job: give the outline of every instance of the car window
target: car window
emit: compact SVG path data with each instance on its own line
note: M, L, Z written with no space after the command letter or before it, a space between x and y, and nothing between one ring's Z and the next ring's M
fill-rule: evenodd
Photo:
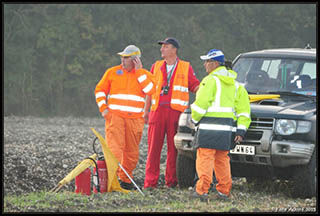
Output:
M250 58L246 57L241 57L233 64L233 69L238 73L237 80L238 82L243 83L245 87L249 93L265 93L275 91L300 91L313 89L311 90L313 91L312 95L315 94L316 84L316 61L312 62L302 59L273 58L259 57Z
M316 65L315 63L307 62L303 65L303 67L300 74L303 75L309 75L311 79L316 79Z
M266 71L268 74L270 78L272 78L276 79L278 75L278 69L281 62L281 60L277 59L273 60L267 60L263 61L262 70Z

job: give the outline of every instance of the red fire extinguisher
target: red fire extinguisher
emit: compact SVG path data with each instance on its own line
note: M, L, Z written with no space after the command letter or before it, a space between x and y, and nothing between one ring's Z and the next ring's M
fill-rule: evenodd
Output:
M93 170L93 192L96 193L100 192L101 193L107 192L107 188L108 176L107 169L105 161L103 157L98 157L97 161L91 158L86 158L93 160L95 166ZM76 189L75 191L76 193L80 193L88 195L91 195L91 170L88 168L80 174L75 178L75 185ZM96 137L93 142L93 148L94 152L98 155L95 149L95 142L98 138Z
M105 160L103 156L99 157L98 156L97 164L95 168L93 170L93 192L95 193L99 192L102 193L107 192L108 178L108 174ZM103 154L102 152L98 153L96 151L95 146L95 142L98 138L96 137L93 142L93 150L97 155L101 155ZM99 188L100 190L100 191L98 190ZM97 171L98 168L98 173Z
M101 193L107 192L107 188L108 176L107 169L105 161L103 157L102 157L98 159L97 164L97 169L96 166L93 170L93 191L94 193L98 193L99 191L98 189L100 189L100 194ZM98 173L97 171L98 168Z
M91 185L90 181L91 177L91 170L88 168L87 168L75 178L75 193L79 193L87 195L91 195Z
M87 195L91 195L91 169L89 168L87 168L75 178L75 193L79 193ZM100 191L99 186L99 176L97 179L97 191ZM97 164L95 160L89 157L85 159L89 159L93 161L95 165L96 168L97 166ZM99 175L98 173L95 175Z

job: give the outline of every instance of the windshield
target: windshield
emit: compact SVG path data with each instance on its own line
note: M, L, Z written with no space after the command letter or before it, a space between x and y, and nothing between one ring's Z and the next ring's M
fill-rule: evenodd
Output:
M238 73L237 80L238 82L243 83L249 94L257 94L282 91L291 92L307 95L316 95L316 62L314 61L299 59L271 58L254 58L240 57L233 66L233 70Z

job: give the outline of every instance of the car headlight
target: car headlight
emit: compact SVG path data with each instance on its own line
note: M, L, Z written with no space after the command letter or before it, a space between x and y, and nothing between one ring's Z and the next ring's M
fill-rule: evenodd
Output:
M191 129L194 129L195 127L193 123L191 121L191 114L186 113L182 113L179 118L179 122L178 124L181 128L181 126L185 126Z
M307 121L300 121L285 119L280 119L276 121L275 132L280 135L290 135L294 133L306 133L310 132L311 126L311 122Z
M179 118L179 124L178 122L179 126L187 126L188 115L184 113L182 113Z
M295 120L281 119L280 119L276 121L275 131L277 134L284 135L290 135L296 132L296 126L297 124Z

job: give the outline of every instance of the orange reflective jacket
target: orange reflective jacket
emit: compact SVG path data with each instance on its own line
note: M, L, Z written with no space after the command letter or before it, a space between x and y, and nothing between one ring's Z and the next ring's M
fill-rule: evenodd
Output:
M171 108L179 111L182 112L188 107L189 100L188 79L188 75L190 63L185 61L179 60L176 70L175 75L173 82L172 89L172 94L170 104ZM154 68L154 72L156 85L156 90L155 94L152 95L152 103L151 110L154 111L157 109L159 103L159 99L161 91L163 80L163 76L160 67L164 64L164 60L160 60L162 61L156 61Z
M153 94L155 90L154 79L152 74L148 71L144 69L133 70L129 72L122 68L122 64L111 68L106 71L102 78L97 85L95 91L95 95L97 104L100 112L103 112L107 107L109 111L118 115L125 118L137 118L142 117L145 104L145 95L149 95ZM108 94L108 100L106 99Z

